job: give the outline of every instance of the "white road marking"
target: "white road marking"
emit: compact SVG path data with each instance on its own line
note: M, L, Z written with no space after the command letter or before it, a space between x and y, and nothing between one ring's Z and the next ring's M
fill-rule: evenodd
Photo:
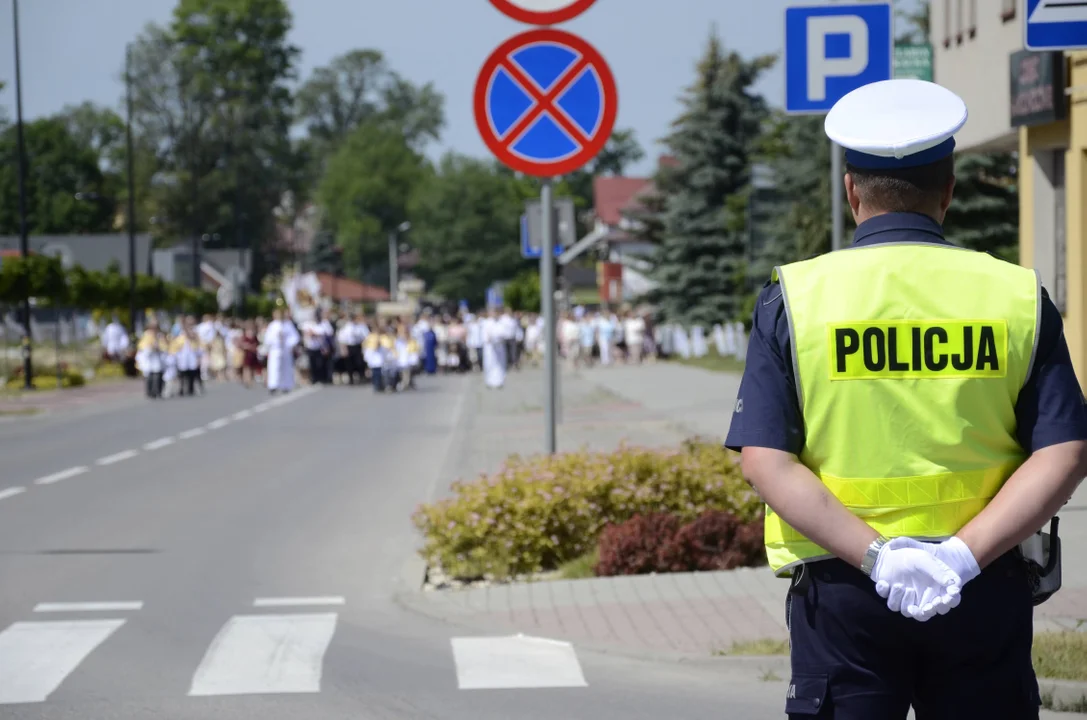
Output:
M127 450L96 460L96 464L102 466L108 466L137 456L138 452L134 450Z
M72 478L87 472L88 468L85 466L77 466L35 480L33 484L40 485L48 485Z
M341 596L323 596L319 597L293 597L259 598L255 599L253 603L254 607L279 607L302 606L340 606L345 604L345 598Z
M121 601L119 602L45 602L37 604L33 611L40 613L63 612L105 612L141 610L144 602L138 601Z
M271 406L269 402L263 402L252 408L252 413L260 413L266 411Z
M252 411L248 410L243 410L238 412L233 415L233 419L238 420L243 420L248 418L252 415Z
M112 619L57 622L22 622L13 624L0 634L0 705L9 704L43 702L86 657L126 622Z
M178 439L185 440L197 437L206 433L206 430L203 428L195 428L190 430L185 431L179 434Z
M175 443L175 439L172 437L164 437L148 443L143 446L143 449L147 451L152 451L166 447Z
M1 500L16 496L25 492L27 490L23 487L12 487L0 490L0 500Z
M453 638L451 642L457 672L458 686L462 690L493 689L587 687L576 653L570 643L518 635L510 637L475 637Z
M212 642L194 675L189 695L195 696L300 693L315 693L320 691L323 659L335 631L337 616L334 612L323 614L234 616L219 632Z
M207 429L212 430L219 429L226 426L230 424L230 420L226 418L221 418L211 422L207 424Z

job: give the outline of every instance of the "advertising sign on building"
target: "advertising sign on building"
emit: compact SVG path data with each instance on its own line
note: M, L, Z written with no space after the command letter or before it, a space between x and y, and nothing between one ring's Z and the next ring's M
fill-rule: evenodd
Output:
M914 79L932 82L934 78L933 71L933 47L929 44L896 44L894 59L894 78L899 79Z
M1066 116L1067 106L1064 77L1064 58L1062 52L1036 52L1025 50L1010 55L1010 122L1013 127L1041 125L1061 120Z

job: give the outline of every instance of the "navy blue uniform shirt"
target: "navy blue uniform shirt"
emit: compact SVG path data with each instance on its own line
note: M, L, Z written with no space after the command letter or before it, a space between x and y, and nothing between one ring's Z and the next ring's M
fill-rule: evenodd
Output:
M771 448L799 455L805 439L802 415L798 404L791 358L791 340L779 283L767 283L757 301L739 396L725 444L734 451L746 446ZM1087 409L1063 333L1063 323L1059 312L1043 288L1041 317L1035 366L1016 403L1017 437L1028 454L1045 447L1073 440L1087 440ZM892 213L875 217L861 224L855 232L854 247L907 241L951 244L944 239L940 225L927 216L910 213Z

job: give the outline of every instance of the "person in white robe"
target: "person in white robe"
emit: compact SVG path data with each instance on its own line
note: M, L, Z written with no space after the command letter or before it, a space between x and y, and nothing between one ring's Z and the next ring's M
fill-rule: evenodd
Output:
M474 369L481 369L483 364L482 357L483 339L482 326L483 319L470 313L465 316L464 320L466 327L466 343L468 350L470 359L470 363Z
M721 354L731 357L735 357L737 350L737 342L734 323L729 322L725 324L723 332L725 350Z
M294 368L294 350L300 341L299 335L293 324L284 318L283 310L274 310L273 321L266 327L264 339L267 361L267 386L270 392L288 392L293 389L295 377Z
M506 335L494 309L488 311L486 318L482 322L483 361L484 381L488 388L502 388L504 384L506 371Z
M723 357L727 355L727 347L725 339L725 332L721 324L718 323L713 326L712 331L712 338L718 355Z
M111 361L120 362L124 360L125 354L129 347L130 340L127 332L116 316L113 316L111 321L104 330L100 338L103 352Z
M691 344L692 353L695 358L700 358L705 357L708 353L708 349L705 337L704 330L701 326L697 326L692 329Z
M692 354L691 352L690 341L685 328L677 325L674 330L674 343L676 352L682 359L690 359Z
M195 330L201 345L204 349L210 351L213 343L216 337L219 333L219 328L213 316L209 314L205 314L200 323L196 326ZM205 381L209 378L210 364L210 352L205 352L201 355L199 368L201 381Z
M746 358L746 349L747 345L745 328L743 322L737 321L733 324L736 341L736 357L741 360Z

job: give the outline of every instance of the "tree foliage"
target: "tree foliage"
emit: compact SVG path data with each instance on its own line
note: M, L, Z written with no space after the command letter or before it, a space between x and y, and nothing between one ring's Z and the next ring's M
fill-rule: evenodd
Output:
M105 232L112 228L115 205L107 190L105 179L96 155L91 149L79 145L62 122L56 119L41 119L24 124L27 171L25 186L28 233L35 234L79 233ZM18 204L18 161L16 127L10 126L0 134L0 199L0 234L18 234L20 227Z
M659 285L655 297L663 319L690 324L708 325L738 317L745 298L745 235L738 231L729 198L743 192L749 183L753 149L768 111L764 99L750 92L754 82L775 60L771 57L761 57L749 62L734 52L726 52L714 34L698 67L697 79L683 97L683 110L666 142L678 164L661 170L660 185L665 195L664 236L657 255L653 277Z
M370 271L376 268L384 275L388 269L388 235L409 218L408 202L426 171L425 160L410 147L402 133L382 125L367 124L356 128L329 159L326 170L317 191L317 198L323 210L325 226L334 233L338 244L343 248L344 262L349 274L364 280Z
M944 222L944 231L947 239L964 247L989 253L1012 262L1018 262L1018 239L1019 225L1018 190L1016 182L1017 160L1014 155L1007 153L965 153L956 158L956 187L952 202Z
M434 293L449 299L467 299L474 307L483 304L486 288L493 282L511 279L528 264L521 257L516 235L525 200L535 193L536 183L516 178L495 163L448 153L441 161L436 171L427 175L414 195L411 211L413 220L412 241L421 254L418 272Z

